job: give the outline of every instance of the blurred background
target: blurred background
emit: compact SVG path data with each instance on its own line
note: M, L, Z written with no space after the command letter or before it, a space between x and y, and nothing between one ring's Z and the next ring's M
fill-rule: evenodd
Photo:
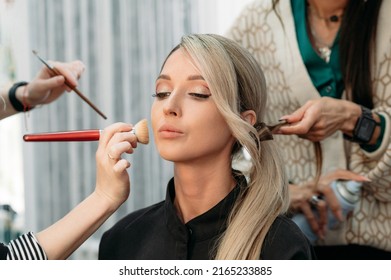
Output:
M0 126L0 242L7 242L22 232L31 231L38 232L62 217L93 191L95 184L95 153L98 142L62 143L26 143L21 140L24 133L97 128L103 128L112 123L122 121L134 124L142 118L150 119L150 108L154 91L154 83L164 59L169 52L179 41L182 35L192 33L211 33L224 34L240 11L250 0L224 0L0 0L0 87L21 80L29 81L42 65L33 54L31 50L37 50L40 56L48 60L70 61L78 59L85 63L86 70L79 83L79 89L108 116L105 121L73 92L64 94L59 101L24 114L19 114L1 121ZM131 178L131 196L121 207L70 259L97 259L98 246L101 234L127 213L164 199L166 184L173 174L171 164L162 160L155 149L152 137L150 146L139 145L135 153L129 156L132 166L129 171Z

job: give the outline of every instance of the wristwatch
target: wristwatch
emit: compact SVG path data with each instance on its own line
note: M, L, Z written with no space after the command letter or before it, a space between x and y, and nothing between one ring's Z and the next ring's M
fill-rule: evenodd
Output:
M355 142L361 144L368 144L372 138L374 132L376 127L380 125L380 123L377 123L375 119L373 117L371 110L363 106L361 106L362 112L355 125L355 127L353 131L353 136L351 137L345 134L344 133L344 138L352 142Z

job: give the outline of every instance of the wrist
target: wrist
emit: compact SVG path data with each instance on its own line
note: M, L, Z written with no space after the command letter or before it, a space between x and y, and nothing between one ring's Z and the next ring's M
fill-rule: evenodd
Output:
M124 201L122 201L122 202L115 199L111 196L104 192L99 190L95 190L92 194L93 198L94 196L97 203L96 205L100 205L104 210L106 213L111 215L113 213L121 206Z
M9 100L11 104L15 111L20 112L26 112L34 108L34 107L29 104L27 100L27 94L28 96L27 87L28 82L19 82L17 83L16 83L9 89L8 94Z
M377 114L373 114L371 110L361 105L361 114L357 119L354 128L351 132L344 133L344 139L361 144L368 144L375 143L380 135L380 118Z
M345 120L341 128L342 133L348 136L352 137L353 135L356 124L362 113L362 111L361 106L355 103L349 101L345 101L345 107L344 109L346 113Z
M381 132L381 127L380 125L376 125L374 132L370 141L370 142L367 144L372 145L376 144L380 136ZM373 117L373 118L377 124L381 124L381 120L379 115L375 113L372 113Z

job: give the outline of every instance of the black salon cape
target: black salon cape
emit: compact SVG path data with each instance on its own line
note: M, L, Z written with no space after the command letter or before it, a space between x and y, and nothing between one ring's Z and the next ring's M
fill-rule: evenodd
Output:
M8 252L8 247L6 246L2 243L0 243L0 260L5 260L7 256Z
M174 179L170 180L167 189L166 200L146 208L139 210L128 215L121 220L103 235L99 247L99 259L110 259L123 260L127 259L146 260L179 260L192 259L205 260L212 259L216 240L225 229L225 223L231 208L239 192L241 184L245 184L245 180L243 176L236 178L238 184L226 197L210 210L185 224L181 222L176 213L173 202L175 196ZM293 259L314 259L315 255L312 247L295 223L285 216L279 216L274 222L265 239L261 255L262 259L274 260Z

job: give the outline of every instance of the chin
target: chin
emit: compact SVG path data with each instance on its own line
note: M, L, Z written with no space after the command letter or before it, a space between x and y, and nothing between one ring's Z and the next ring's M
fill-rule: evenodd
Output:
M172 162L177 162L182 161L184 160L183 153L180 157L180 155L177 155L172 153L164 152L166 153L159 152L160 156L165 160Z

